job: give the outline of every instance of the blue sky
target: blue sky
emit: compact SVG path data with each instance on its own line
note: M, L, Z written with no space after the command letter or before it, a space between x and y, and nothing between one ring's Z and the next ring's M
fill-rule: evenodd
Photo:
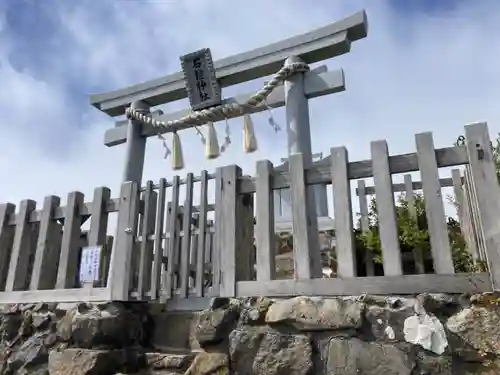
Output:
M310 101L314 151L327 152L332 146L347 145L352 161L369 158L370 141L387 138L391 154L411 152L415 150L413 134L433 130L437 147L452 145L466 123L488 120L492 134L500 131L500 30L500 2L492 0L460 1L438 0L316 0L309 3L298 0L267 1L217 0L0 0L0 151L0 200L16 202L24 198L40 199L47 194L57 194L64 198L69 191L77 189L89 195L95 186L106 185L117 195L123 166L123 147L106 148L102 143L105 130L113 125L113 120L90 106L88 96L179 71L179 55L209 46L216 59L251 49L328 24L366 8L370 25L368 38L354 43L351 53L326 62L330 68L344 68L348 91ZM255 171L255 161L268 158L276 164L286 155L285 133L274 134L267 125L265 116L254 116L261 149L249 156L242 152L240 130L235 130L233 143L227 154L214 161L205 160L202 146L193 131L182 133L187 171L213 170L218 166L237 163L250 175ZM170 164L163 160L161 144L152 138L148 143L145 180L172 176ZM224 95L230 96L258 88L264 79L225 90ZM187 106L186 100L163 107L167 111ZM276 120L284 122L284 111L275 111ZM241 126L236 120L230 123L236 128Z

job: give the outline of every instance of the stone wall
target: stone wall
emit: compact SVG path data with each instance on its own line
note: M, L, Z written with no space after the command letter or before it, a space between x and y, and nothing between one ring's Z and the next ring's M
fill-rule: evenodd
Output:
M230 299L214 299L209 310L191 314L176 314L161 312L160 307L139 303L110 303L91 305L83 303L72 305L43 304L2 307L0 313L0 375L113 375L117 374L154 375L230 375L445 375L500 374L500 295L485 294L472 296L422 295L412 298L364 296L344 298L317 298L299 297L281 300L262 298Z

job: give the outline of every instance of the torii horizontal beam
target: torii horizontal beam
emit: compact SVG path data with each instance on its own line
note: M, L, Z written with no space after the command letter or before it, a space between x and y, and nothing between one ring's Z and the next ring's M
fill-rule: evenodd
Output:
M363 38L367 36L367 20L365 11L361 11L347 18L307 33L287 39L247 52L228 57L215 62L216 75L221 87L225 87L241 83L276 73L282 66L286 58L293 55L298 56L305 62L309 64L344 54L350 52L350 43ZM93 106L111 116L119 116L124 114L126 107L135 101L143 101L151 107L182 99L187 97L183 72L178 72L167 76L118 90L105 93L90 95L90 101Z
M305 94L308 99L343 91L345 90L345 82L344 73L342 69L331 72L326 72L318 74L317 69L305 74L304 79L304 90ZM127 139L127 134L128 122L125 120L117 122L117 126L106 131L104 143L109 147L125 143ZM267 98L267 105L272 108L277 108L285 105L285 94L283 85L279 85ZM159 132L161 134L170 132L174 129L158 129L149 124L143 124L141 134L144 137L156 136ZM175 120L187 115L191 112L190 108L172 113L155 116L156 120L163 121ZM236 102L241 103L246 102L253 93L223 100L223 104ZM263 103L247 111L250 113L255 113L267 110L267 108ZM198 124L194 122L192 124L184 125L180 127L176 127L175 130L182 130ZM226 118L222 117L214 118L212 122L222 121ZM228 119L241 116L241 114L228 115ZM323 70L322 66L319 70Z

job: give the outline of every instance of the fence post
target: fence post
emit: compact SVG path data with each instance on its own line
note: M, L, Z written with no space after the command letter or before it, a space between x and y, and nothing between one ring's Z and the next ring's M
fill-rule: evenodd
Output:
M223 297L236 297L236 282L242 280L250 280L253 266L252 258L253 236L253 194L238 195L238 180L242 175L241 168L235 165L225 167L218 168L216 186L216 211L215 215L216 239L216 248L214 252L215 262L218 266L219 276L213 279L220 280L219 295ZM214 285L216 291L218 286Z
M493 151L486 123L476 123L465 126L466 144L472 184L477 194L477 200L479 211L480 226L486 246L486 258L488 265L493 290L500 290L500 221L499 217L500 207L500 187L497 179L494 161L493 160Z
M302 154L294 154L289 156L290 179L292 202L293 232L294 275L295 279L308 279L321 277L322 273L322 266L320 249L319 244L319 235L317 217L316 213L314 209L313 190L307 187L305 179L305 168L304 159Z
M121 188L119 209L115 241L116 241L115 250L111 252L111 257L108 282L110 290L110 299L113 300L125 301L129 300L129 296L131 284L132 266L132 253L134 249L138 221L139 185L134 182L124 182Z

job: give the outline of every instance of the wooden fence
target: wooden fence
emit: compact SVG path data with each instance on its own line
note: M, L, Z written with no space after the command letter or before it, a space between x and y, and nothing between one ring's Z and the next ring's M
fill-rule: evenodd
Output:
M47 197L39 212L34 201L22 201L16 214L14 204L0 205L0 303L93 300L144 300L165 302L170 309L201 309L211 296L264 296L390 294L409 294L425 292L459 293L498 290L500 286L500 234L497 230L500 207L500 190L493 167L491 145L486 124L466 125L467 146L435 149L431 132L416 135L416 153L390 156L385 141L371 142L371 160L350 162L345 147L332 148L330 156L305 170L301 154L291 156L288 170L275 171L270 161L258 161L256 177L244 176L238 166L219 167L214 175L203 171L198 178L189 172L184 180L177 176L171 181L148 182L143 188L132 182L123 183L119 199L111 199L108 188L96 188L93 202L85 203L82 193L69 193L67 207L59 207L59 197ZM467 169L464 200L468 198L474 212L469 222L480 231L482 251L489 267L489 273L455 274L448 237L439 168L463 166ZM435 274L404 275L395 215L394 188L391 175L408 173L420 170L421 183L411 182L412 189L421 188L424 194L430 235L432 261ZM351 193L351 181L372 178L375 186L363 189L376 195L383 260L383 276L359 277L357 273ZM305 204L313 199L309 185L328 183L332 188L335 225L337 268L337 278L322 278L316 221ZM277 280L275 274L275 230L272 190L290 187L293 205L293 237L294 279ZM104 246L101 277L93 288L80 288L77 281L79 252L83 245ZM108 214L118 212L113 248L104 245L112 240L107 234ZM215 183L215 203L209 203L209 183ZM90 217L90 230L82 236L81 224ZM405 188L411 181L406 177ZM452 181L458 176L453 171Z
M480 219L478 212L477 201L470 175L470 167L466 164L462 175L462 171L457 168L451 170L451 178L440 178L439 181L441 188L445 188L449 187L453 188L453 201L456 211L458 220L462 234L466 243L467 249L471 255L473 262L480 261L486 262L487 261ZM412 174L405 174L403 183L396 183L391 186L394 193L404 193L403 199L407 202L410 214L415 220L417 217L416 209L414 205L415 196L415 192L423 190L423 185L421 181L412 181ZM366 186L364 180L357 180L356 194L359 200L360 214L360 229L364 232L370 231L369 222L369 197L376 194L376 190L374 186ZM425 269L423 255L415 251L413 260L418 273L425 273ZM374 276L373 257L368 251L366 258L368 276Z
M108 215L120 209L120 199L110 199L110 189L103 187L95 188L93 201L84 203L84 195L79 192L68 193L66 207L60 207L60 198L56 196L49 196L45 198L41 209L37 210L36 202L28 199L20 202L18 211L13 203L0 204L0 303L44 302L51 301L77 301L82 300L97 301L110 299L109 291L106 287L107 270L109 269L110 254L113 243L113 237L107 235ZM85 246L98 246L103 246L101 264L102 270L100 279L96 281L94 288L79 288L78 276L81 248ZM84 232L81 227L90 217L90 229Z

